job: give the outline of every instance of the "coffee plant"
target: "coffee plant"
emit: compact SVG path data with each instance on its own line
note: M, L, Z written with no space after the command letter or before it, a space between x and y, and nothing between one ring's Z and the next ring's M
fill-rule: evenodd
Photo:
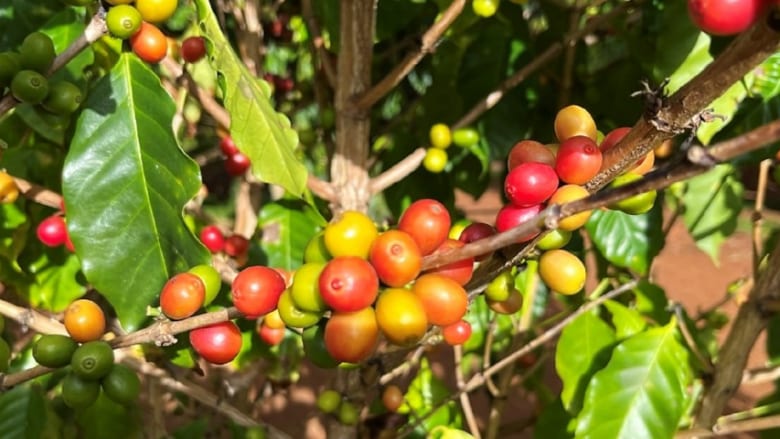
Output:
M770 436L780 425L777 363L780 298L780 248L777 244L780 173L780 13L775 0L313 0L264 2L256 0L4 0L0 5L0 357L0 437L62 438L143 437L380 437L481 438L520 437L635 438L707 437L753 431ZM738 231L749 231L752 271L713 296L726 297L711 308L693 311L671 301L652 271L674 225L681 225L715 264L728 264L721 246ZM771 389L748 410L735 412L729 404L740 386L758 382ZM768 352L766 368L747 369L747 358L757 345ZM500 199L480 215L463 199Z

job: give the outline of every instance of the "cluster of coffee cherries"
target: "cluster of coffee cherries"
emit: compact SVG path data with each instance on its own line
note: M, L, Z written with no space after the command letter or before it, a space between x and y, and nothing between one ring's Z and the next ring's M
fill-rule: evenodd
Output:
M162 288L159 299L161 312L171 320L179 320L191 317L213 302L219 293L222 281L219 273L212 265L201 264L190 268L187 272L179 273L171 277ZM214 364L225 364L233 360L239 352L242 345L241 333L234 321L225 321L190 330L189 337L191 346L203 359Z
M238 234L232 234L226 237L220 228L215 225L207 225L200 230L199 237L202 242L212 254L216 254L223 253L235 260L238 266L245 265L248 255L249 247L250 243L248 239Z
M81 104L83 98L81 89L73 83L64 80L50 81L47 76L56 56L54 44L49 36L41 32L33 32L26 36L17 51L8 51L0 53L0 95L7 86L16 101L40 106L53 114L65 115L73 113Z
M168 40L164 34L157 25L169 19L177 9L177 0L106 0L110 5L105 17L107 27L111 35L120 39L128 39L133 52L141 59L149 63L159 63L168 53Z
M521 140L511 150L507 159L508 173L504 182L504 191L509 203L500 209L496 217L495 224L498 232L509 230L527 221L542 211L546 205L568 203L590 195L583 185L596 176L602 166L602 153L613 147L631 130L627 127L618 128L610 132L597 144L600 136L592 116L582 107L573 105L560 109L553 124L558 143L546 145L534 140ZM586 211L562 219L555 230L551 231L538 242L537 247L544 251L539 260L539 273L543 281L554 291L568 295L578 293L584 285L586 276L584 264L573 254L560 248L567 244L573 232L583 226L589 219L591 212ZM652 207L656 197L655 190L619 201L610 207L632 214L646 213ZM654 163L654 155L652 151L637 162L635 167L615 180L612 186L619 186L635 180L651 169ZM532 233L520 238L518 242L527 242L535 238L539 233Z
M453 144L462 148L469 148L475 145L480 140L479 133L475 129L468 127L455 129L454 131L447 125L443 123L438 123L431 126L429 130L429 137L430 147L426 150L426 154L423 160L423 164L424 168L433 173L440 173L445 169L449 159L447 149Z
M256 265L243 268L231 283L232 303L245 318L258 321L257 332L265 343L276 345L283 337L287 327L302 331L303 346L307 357L318 367L334 367L342 363L357 363L366 359L374 352L382 335L390 344L408 346L419 342L432 326L440 328L443 338L451 344L461 344L471 335L471 326L463 319L468 305L468 296L463 286L472 276L475 259L471 258L422 272L422 258L426 255L463 246L463 242L448 238L451 222L449 212L437 200L423 199L412 203L403 213L397 227L380 232L370 217L356 211L345 211L310 240L304 252L303 264L293 272ZM160 301L163 313L172 318L185 318L200 309L204 282L187 274L180 274L171 279L163 289ZM225 349L225 343L215 346L214 335L216 325L191 331L190 337L193 347L206 360L219 364L234 358L240 348L241 338L235 323L225 322L218 329L222 340L230 339L232 349ZM183 296L196 296L191 305L181 310L180 301ZM198 332L206 334L207 343L199 343Z
M251 163L248 157L240 151L233 140L231 136L224 136L220 141L219 146L225 158L224 167L227 173L232 176L242 176L250 168Z
M138 397L140 390L140 380L133 370L122 364L115 364L114 351L109 343L101 339L105 331L105 314L96 302L86 299L78 299L70 304L65 310L63 322L68 335L60 334L45 334L38 337L33 343L32 356L39 365L54 369L68 367L68 371L62 381L61 392L64 403L73 409L84 409L93 404L102 392L114 402L125 405L133 403Z

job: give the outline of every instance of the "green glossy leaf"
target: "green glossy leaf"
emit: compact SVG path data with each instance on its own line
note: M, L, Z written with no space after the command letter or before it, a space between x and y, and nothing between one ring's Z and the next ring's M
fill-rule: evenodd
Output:
M267 259L264 263L269 266L283 268L290 270L298 268L303 260L303 254L305 247L310 240L324 224L320 216L312 207L305 203L296 201L285 200L266 204L260 210L258 224L262 231L261 247Z
M26 214L22 210L16 202L11 204L0 204L0 257L4 258L13 265L18 267L16 260L23 248L26 240L27 232L29 226Z
M636 309L643 315L652 319L658 324L666 324L669 320L671 315L668 310L669 306L669 301L663 289L657 285L653 284L646 280L641 280L637 286L632 291L636 298Z
M237 146L251 161L253 174L262 181L280 185L294 195L300 196L305 188L307 177L307 170L296 157L294 151L298 144L298 137L286 116L273 110L270 100L270 88L265 82L253 77L234 52L222 31L208 1L204 0L194 0L197 6L200 25L205 37L210 41L209 60L219 75L225 106L231 117L230 133Z
M629 269L640 275L647 275L652 259L660 252L664 242L660 203L656 203L655 207L647 213L639 215L630 215L619 211L607 210L595 210L586 224L586 228L599 252L611 263L619 267Z
M434 406L449 398L451 391L441 380L434 375L427 358L423 357L417 374L409 385L401 411L408 411L415 414L409 418L411 422L416 417L426 416ZM427 417L423 424L412 433L411 437L426 437L426 433L440 425L456 428L461 426L460 414L453 401L436 410L433 414Z
M709 52L710 44L710 37L704 33L699 33L695 44L685 59L670 76L667 88L667 93L673 93L705 68L713 59Z
M38 29L53 15L63 9L63 5L61 1L57 0L43 0L32 2L25 0L3 0L0 4L0 27L3 31L0 34L0 52L11 49L16 49L25 37L31 32Z
M657 83L667 77L671 79L670 89L675 90L702 69L713 58L708 54L710 37L699 31L688 17L686 2L663 2L662 7L650 15L650 4L645 8L648 20L655 20L655 44L645 49L654 50L655 57L640 56L639 62L649 62L648 68L652 69L653 75ZM648 37L647 32L640 32L638 38L646 43Z
M603 303L612 316L612 322L615 328L617 339L621 340L630 337L643 331L647 325L644 319L636 309L629 308L619 302L612 300Z
M688 361L688 352L678 340L676 322L673 318L668 325L648 330L624 341L615 348L607 366L594 375L586 391L584 407L578 418L576 438L673 438L686 406L687 389L692 380L692 373Z
M6 392L0 394L0 430L4 439L28 439L41 437L47 416L46 401L42 390L37 386L28 384L16 387Z
M597 315L597 311L583 314L570 323L562 332L556 348L555 357L555 364L556 370L563 383L563 388L561 392L561 400L565 409L571 413L579 413L586 387L594 373L607 364L612 347L616 340L615 331Z
M84 295L87 289L85 285L77 279L82 267L78 258L71 253L65 259L64 263L60 265L51 264L35 274L35 282L30 285L28 292L29 300L33 306L54 312L62 312L74 300Z
M105 438L106 432L111 431L114 438L121 439L140 439L144 437L142 428L143 422L138 410L134 405L128 408L113 401L102 392L94 404L83 410L77 412L76 419L79 429L79 437L85 439L100 439Z
M576 426L570 413L566 411L560 398L558 398L546 405L543 409L534 428L533 435L534 439L547 439L554 438L559 439L572 438L574 435L574 430Z
M780 94L780 53L775 53L766 59L755 72L755 79L752 85L751 93L760 95L764 102L765 102Z
M682 197L685 208L683 218L686 225L697 246L708 254L717 265L719 248L723 241L736 230L738 217L742 207L742 197L744 189L736 174L735 169L730 165L718 165L713 169L686 182L686 190Z
M63 145L65 140L65 132L70 121L69 118L52 114L44 110L39 106L34 106L27 104L21 104L16 107L16 112L27 125L35 131L37 135L48 141L59 145Z
M124 54L110 73L96 84L79 119L63 172L63 188L66 204L74 207L68 210L68 228L87 279L113 305L123 326L129 331L138 328L146 318L146 307L154 303L162 286L175 273L186 271L189 267L210 261L210 254L187 228L182 217L183 206L200 187L199 168L178 146L170 125L176 108L161 85L158 77L132 54Z

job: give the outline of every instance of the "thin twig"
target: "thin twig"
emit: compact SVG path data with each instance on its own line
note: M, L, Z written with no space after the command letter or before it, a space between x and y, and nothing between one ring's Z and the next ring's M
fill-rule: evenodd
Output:
M574 74L575 58L577 46L576 40L565 46L563 58L562 78L558 98L558 107L562 108L568 104L570 98ZM582 0L576 0L572 6L569 15L569 34L575 33L579 26L582 14Z
M392 370L382 375L379 379L379 384L382 386L386 385L397 378L407 374L418 365L426 349L426 345L421 345L416 348L412 354L407 360L396 367Z
M60 208L62 201L62 196L55 192L21 178L17 177L13 177L15 183L21 194L26 198L43 205L57 209Z
M321 63L327 81L331 88L335 88L337 82L335 68L329 53L326 48L324 39L323 39L319 25L314 15L311 0L303 0L301 4L303 17L307 25L310 36L310 40L317 53L320 64Z
M394 184L402 180L417 169L421 165L426 154L425 148L418 148L400 161L379 175L371 179L370 184L370 190L372 194L380 193Z
M149 326L137 331L112 339L109 343L115 348L119 348L146 343L158 343L162 340L164 341L167 337L186 332L198 328L234 319L242 315L233 307L197 315L183 320L173 321L165 319L157 321Z
M764 367L753 369L744 370L741 382L742 385L758 385L770 382L773 382L780 378L780 366L774 366L770 367Z
M58 321L32 309L18 306L4 300L0 300L0 314L17 322L25 328L31 329L36 332L46 334L60 334L67 335L64 326ZM0 294L5 290L4 286L0 283Z
M766 159L760 162L758 181L756 192L756 197L754 205L754 210L752 220L752 239L753 261L753 272L754 278L757 273L761 258L763 254L763 239L762 235L763 213L767 189L769 172L772 161L771 159Z
M468 393L464 392L459 397L462 410L470 432L475 439L481 439L481 437L478 425ZM454 369L456 380L456 384L459 390L463 388L465 384L464 376L461 364L463 357L462 345L457 345L453 347L454 363Z
M605 302L621 295L636 287L638 281L632 280L627 283L583 305L560 322L535 338L521 348L508 355L487 369L474 375L463 388L454 393L431 408L427 415L419 419L413 424L409 424L400 431L398 437L404 437L410 433L422 423L429 416L448 403L459 397L461 393L470 392L484 385L486 379L502 370L515 362L523 356L553 339L561 333L563 329L580 316L601 305Z
M696 342L689 330L684 317L682 307L678 302L673 305L673 310L677 318L677 325L688 347L699 361L705 373L711 374L714 370L714 366L710 358L703 354L696 343Z
M606 22L624 13L626 9L642 2L641 0L621 4L608 13L593 18L581 29L567 35L559 42L553 43L542 53L500 84L497 88L482 99L468 112L452 125L453 129L461 128L472 124L484 113L495 106L508 92L558 56L564 48L572 44L600 27Z
M121 359L121 362L141 374L152 377L165 387L172 391L184 394L213 409L228 417L239 425L247 427L261 425L249 415L245 414L230 404L206 389L186 379L180 377L176 378L171 377L169 373L153 364L142 361L132 356L128 355Z
M725 424L716 424L711 430L704 428L695 428L679 432L675 435L675 439L688 439L714 437L732 435L738 433L752 431L761 431L780 427L780 415L773 415Z
M406 56L399 65L395 66L385 77L359 97L355 103L357 107L365 110L370 108L391 91L402 79L406 77L425 55L434 51L441 36L461 13L466 3L466 0L453 0L444 12L440 14L438 20L422 35L420 47Z
M672 170L658 170L647 174L644 178L624 186L595 193L585 198L560 205L549 206L533 217L514 228L478 241L473 242L456 249L443 252L437 252L423 258L423 270L433 268L467 258L494 251L517 243L519 238L547 229L555 228L560 219L585 211L608 206L619 200L648 191L662 189L678 181L685 180L705 172L711 168L707 166L695 165L682 162ZM717 162L725 162L737 156L757 149L767 144L780 140L780 120L776 120L737 137L712 145L706 152Z

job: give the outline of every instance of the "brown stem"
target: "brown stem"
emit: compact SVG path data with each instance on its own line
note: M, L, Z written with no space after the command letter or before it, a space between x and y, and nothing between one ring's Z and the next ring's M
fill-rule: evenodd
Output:
M764 310L763 303L767 301L776 301L780 299L780 245L773 250L768 262L761 273L757 277L757 281L746 302L741 305L732 327L719 354L720 361L716 364L712 383L705 391L695 424L696 426L707 428L712 426L723 411L728 401L737 389L742 379L748 356L759 335L764 329L775 312Z
M460 396L461 407L471 435L476 439L481 439L480 432L470 399L468 394L464 392ZM463 357L462 345L457 345L453 347L454 363L454 370L456 379L456 383L459 389L463 388L465 384L464 376L461 364Z
M402 180L417 169L425 157L427 151L423 148L418 148L409 155L393 166L371 180L370 185L370 189L372 194L380 193L394 184Z
M773 11L748 30L736 37L722 53L701 72L689 81L666 100L663 106L654 114L645 116L638 121L631 130L617 145L605 152L601 172L585 186L591 191L601 188L663 141L672 137L677 133L688 129L694 119L733 84L737 82L769 56L775 52L780 42L780 33L771 27L770 22L777 22Z
M171 336L205 326L230 320L242 316L235 308L231 307L190 317L186 319L176 321L166 320L160 320L143 329L110 340L110 344L115 348L119 348L146 343L155 343L159 344L168 340Z
M679 432L675 435L675 439L689 439L733 435L743 432L768 430L780 427L780 415L771 415L767 416L722 424L716 424L712 429L702 428L695 428Z
M771 159L765 159L760 163L759 170L759 175L754 206L752 229L753 266L754 271L758 270L760 259L763 253L762 236L763 214L769 176L769 172L772 161Z
M60 334L67 335L64 326L57 320L42 314L32 309L21 307L13 304L4 300L0 300L0 314L17 322L25 328L29 328L38 333L51 334ZM5 291L5 286L0 283L0 295Z
M648 191L662 189L678 181L684 180L707 171L710 167L681 163L672 170L651 172L642 179L618 188L607 190L592 194L588 197L561 205L550 206L524 223L514 228L487 238L467 244L457 249L432 254L423 258L423 269L430 269L467 258L494 251L516 243L519 238L549 228L554 228L560 219L584 211L604 207L631 196ZM737 156L754 150L780 139L780 120L776 120L737 137L713 145L706 151L712 158L719 162L727 161Z
M575 40L566 45L563 56L563 69L560 89L558 99L558 107L561 108L567 105L570 99L574 72L575 58L577 45ZM578 28L582 13L582 2L577 0L569 13L569 34L574 33Z
M461 13L466 2L465 0L454 0L440 16L436 22L423 34L420 46L414 51L410 53L380 81L374 86L359 97L356 103L357 107L365 110L369 109L388 93L422 60L424 56L434 51L437 43L441 36L449 27Z
M321 63L327 81L331 88L335 88L337 83L336 74L330 55L325 46L324 40L322 37L319 25L315 17L313 12L311 0L302 0L302 14L310 34L310 40L317 53L320 64Z
M375 24L375 0L345 0L340 3L340 49L338 59L338 81L335 98L336 122L336 148L331 164L331 181L338 198L333 207L335 213L345 210L366 211L370 197L368 168L368 162L370 131L369 109L358 108L355 104L355 98L367 90L371 83L372 50Z
M52 208L59 209L62 202L62 197L61 195L42 186L37 185L21 178L13 177L15 183L21 194L25 197L35 202Z

